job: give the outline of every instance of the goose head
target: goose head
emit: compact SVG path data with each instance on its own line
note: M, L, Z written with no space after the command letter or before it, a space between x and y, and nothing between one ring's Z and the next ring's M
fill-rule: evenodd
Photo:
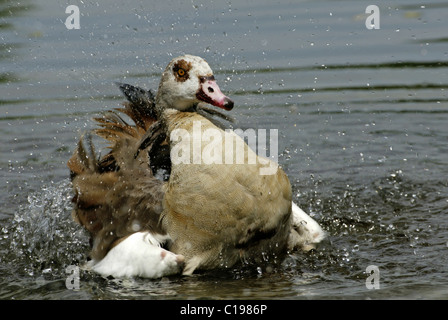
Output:
M156 98L156 104L159 112L171 107L180 111L187 111L193 108L200 102L204 102L226 110L232 110L234 102L222 93L213 76L213 72L207 62L199 56L183 55L172 60L163 72Z

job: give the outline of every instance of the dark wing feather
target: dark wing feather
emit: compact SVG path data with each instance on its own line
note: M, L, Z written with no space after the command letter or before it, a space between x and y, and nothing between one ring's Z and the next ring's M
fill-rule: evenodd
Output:
M92 249L89 256L94 259L102 259L114 244L120 239L137 231L149 230L154 233L165 234L159 224L160 215L162 211L162 201L164 193L162 188L163 182L155 177L153 171L166 167L169 162L169 153L163 152L167 145L163 131L159 130L147 132L150 127L156 127L158 123L154 109L154 100L151 92L129 85L121 84L120 88L129 101L121 108L106 112L95 119L99 126L91 132L109 141L110 152L101 158L97 156L92 140L92 134L88 133L81 138L76 149L68 163L71 175L74 192L73 202L74 204L72 216L91 234ZM142 143L150 134L158 144L142 148ZM121 115L126 115L132 120L133 124L125 120ZM134 157L139 149L138 157Z

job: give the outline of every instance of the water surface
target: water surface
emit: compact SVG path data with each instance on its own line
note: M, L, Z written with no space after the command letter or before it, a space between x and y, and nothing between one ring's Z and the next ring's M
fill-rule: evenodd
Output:
M380 30L368 30L365 25L367 1L227 1L178 3L170 0L151 4L141 1L95 1L80 4L80 30L66 30L65 2L39 0L14 3L0 1L0 29L2 41L0 59L0 299L245 299L448 299L448 160L447 101L448 77L446 19L448 5L443 1L380 1ZM81 271L80 290L67 290L66 266L82 264L88 251L87 236L71 219L71 193L66 164L81 134L95 125L90 119L100 111L119 106L123 98L113 82L125 82L156 90L161 72L171 58L185 53L200 55L212 66L221 89L235 100L234 116L240 128L279 129L279 162L290 177L296 202L322 224L329 236L317 251L309 253L292 252L279 267L267 271L256 267L157 280L134 279L124 280L106 279ZM379 289L368 290L366 267L376 265L380 272Z

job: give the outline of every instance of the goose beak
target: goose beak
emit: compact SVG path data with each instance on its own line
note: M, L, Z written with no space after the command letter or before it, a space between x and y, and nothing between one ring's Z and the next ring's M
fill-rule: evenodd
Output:
M213 76L208 77L199 77L200 83L200 87L196 95L197 98L202 101L223 109L228 111L233 109L234 102L222 93Z

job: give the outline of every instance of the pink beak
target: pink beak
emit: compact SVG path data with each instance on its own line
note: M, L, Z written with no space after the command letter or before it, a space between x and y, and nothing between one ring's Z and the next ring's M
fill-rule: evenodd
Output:
M233 106L234 106L234 102L222 93L213 76L208 77L200 77L200 88L196 94L196 97L200 100L226 110L232 110Z

